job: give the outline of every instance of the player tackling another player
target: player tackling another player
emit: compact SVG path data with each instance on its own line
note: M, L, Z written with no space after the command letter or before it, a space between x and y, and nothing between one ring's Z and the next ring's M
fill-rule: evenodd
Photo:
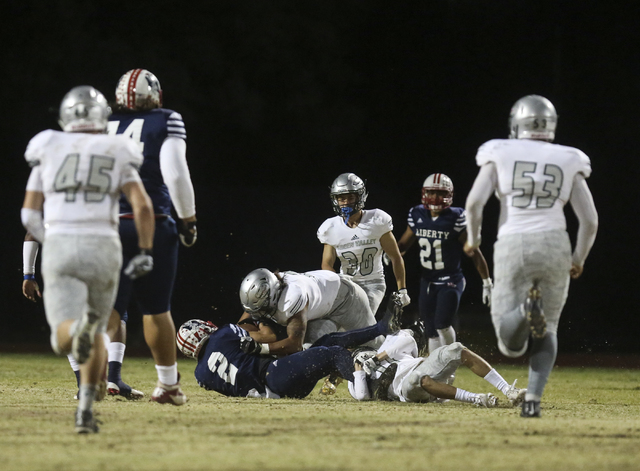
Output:
M595 239L598 223L598 216L586 179L592 173L589 158L578 149L553 143L557 121L556 109L548 99L537 95L529 95L518 100L511 109L509 121L510 139L496 139L488 141L479 148L475 158L480 170L467 199L468 235L465 251L470 254L480 246L483 209L491 194L496 193L501 207L497 240L494 247L494 271L495 285L492 295L491 313L500 351L507 357L520 357L527 351L530 335L532 339L529 362L529 381L525 401L522 406L522 417L539 417L541 397L558 353L557 327L568 292L570 278L578 278L582 273L585 261ZM572 254L563 208L569 202L579 222L575 247Z

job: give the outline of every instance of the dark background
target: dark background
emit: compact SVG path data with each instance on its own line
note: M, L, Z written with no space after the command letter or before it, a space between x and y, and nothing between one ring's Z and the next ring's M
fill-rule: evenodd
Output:
M181 112L188 132L188 158L197 199L199 242L191 249L182 249L172 308L176 324L197 316L221 323L236 320L241 312L237 290L244 275L258 266L304 271L320 268L322 248L314 233L323 220L332 215L327 188L337 175L351 170L367 181L369 208L382 208L394 217L396 238L404 232L408 209L419 202L422 180L432 172L445 172L456 186L455 206L462 206L477 173L474 157L478 146L492 138L506 137L509 108L521 96L534 93L549 97L560 115L556 142L581 148L592 159L593 175L588 181L601 217L599 233L582 278L572 283L559 331L561 351L637 353L640 318L636 301L637 227L639 49L638 10L631 2L509 1L488 2L447 0L438 2L338 1L82 2L54 0L16 2L4 7L0 40L3 162L1 215L4 223L0 288L0 344L12 349L18 344L48 345L48 329L41 304L29 303L21 294L23 229L18 216L29 171L22 157L29 138L45 128L57 128L57 108L63 95L75 85L92 84L112 100L118 78L130 68L143 67L157 74L164 91L165 107ZM481 303L481 282L471 263L465 265L468 284L460 309L459 338L495 348L488 311ZM493 199L486 209L482 247L491 269L498 205ZM418 264L416 247L405 256L412 305L407 312L417 309ZM143 346L140 319L133 313L129 326L131 348ZM568 209L569 230L574 240L576 220ZM393 273L388 273L388 286L394 286Z

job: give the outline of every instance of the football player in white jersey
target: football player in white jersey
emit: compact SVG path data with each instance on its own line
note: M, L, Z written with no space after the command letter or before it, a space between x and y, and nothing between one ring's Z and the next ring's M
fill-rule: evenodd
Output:
M557 327L568 292L570 278L577 278L581 275L585 261L595 239L599 218L586 180L591 172L590 160L584 153L575 148L554 144L557 115L553 104L543 96L529 95L518 100L511 109L509 122L510 138L490 140L479 148L476 158L480 170L467 200L468 236L465 251L469 252L480 246L483 209L492 192L501 200L498 237L494 247L494 266L495 286L492 294L491 313L500 351L507 357L518 357L524 354L532 336L528 390L522 408L521 417L540 417L540 399L557 355ZM563 208L569 201L579 222L576 244L572 254Z
M440 402L451 400L472 403L480 407L495 407L499 399L491 393L483 394L474 393L447 384L447 380L454 374L459 366L466 366L475 374L484 379L503 393L510 404L516 407L523 402L526 390L515 387L517 380L511 385L484 359L458 342L439 347L432 352L425 358L418 356L418 347L411 330L401 330L388 336L376 352L363 350L355 354L354 382L349 384L349 391L356 400L376 399L381 400L394 400L404 402Z
M32 168L27 186L21 217L24 226L42 246L42 273L45 284L44 303L47 320L51 328L51 342L54 352L61 354L72 353L80 366L79 402L75 417L75 430L79 433L95 433L99 430L91 410L98 386L104 378L107 353L104 335L116 294L122 257L118 227L117 206L122 191L133 205L139 238L139 253L128 264L126 272L132 279L146 274L153 269L152 253L154 228L153 208L137 172L143 158L135 143L125 137L104 135L110 110L103 95L89 85L73 88L63 99L60 106L60 124L64 132L46 130L32 137L24 156Z
M334 211L338 215L324 221L317 231L317 237L324 246L321 266L323 270L335 271L336 257L341 261L340 273L348 276L366 292L371 310L375 316L386 290L382 259L385 252L391 261L397 285L397 291L404 307L411 302L407 292L404 262L392 231L393 227L392 218L385 212L379 209L363 210L368 195L364 182L354 173L343 173L335 179L331 186L330 195Z
M289 271L280 273L261 268L253 271L246 276L240 287L240 299L245 311L240 321L250 316L256 320L265 317L287 327L287 337L277 341L255 338L260 342L259 351L250 353L285 355L297 352L309 346L326 334L340 330L349 331L366 327L376 324L375 317L371 310L364 290L351 281L349 277L324 270L299 273ZM384 337L380 336L367 344L376 347L382 343ZM392 301L398 298L392 297Z

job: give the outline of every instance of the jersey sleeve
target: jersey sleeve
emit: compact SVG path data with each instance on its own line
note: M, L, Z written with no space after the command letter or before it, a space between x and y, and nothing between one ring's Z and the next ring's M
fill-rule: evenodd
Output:
M497 145L498 141L496 140L490 140L480 146L477 152L476 157L476 162L479 167L484 165L489 162L495 162L495 149Z
M40 164L45 154L44 150L48 142L52 135L52 130L47 130L39 133L31 139L25 152L25 159L32 168Z
M592 170L590 160L588 156L583 152L577 149L575 149L577 153L578 163L577 173L581 173L587 179L590 175Z
M380 230L380 234L382 235L388 232L393 231L393 225L392 218L389 214L382 210L377 209L377 216L376 221L378 226Z
M329 235L328 235L331 224L331 222L330 224L331 219L327 219L322 223L317 232L317 237L319 241L323 244L326 244L331 245L329 242Z
M415 234L416 231L414 217L413 213L415 208L412 207L409 211L407 219L407 223L408 225Z
M279 310L285 313L286 317L288 319L300 312L308 305L308 296L298 284L288 284L286 290L283 294L279 303Z
M174 111L172 111L169 115L167 119L167 137L176 137L182 139L186 141L187 136L185 126L181 114Z
M460 210L459 214L454 224L454 230L459 233L460 233L465 230L467 225L466 216L466 212L463 208L459 208Z

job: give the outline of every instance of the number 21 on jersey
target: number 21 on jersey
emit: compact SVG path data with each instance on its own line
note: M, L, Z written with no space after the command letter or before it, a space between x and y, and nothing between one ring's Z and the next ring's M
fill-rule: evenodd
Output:
M444 269L444 264L442 254L442 241L439 239L435 239L432 245L427 238L419 238L419 244L421 248L420 255L420 261L423 267L429 270L440 270ZM432 255L435 261L431 261Z

